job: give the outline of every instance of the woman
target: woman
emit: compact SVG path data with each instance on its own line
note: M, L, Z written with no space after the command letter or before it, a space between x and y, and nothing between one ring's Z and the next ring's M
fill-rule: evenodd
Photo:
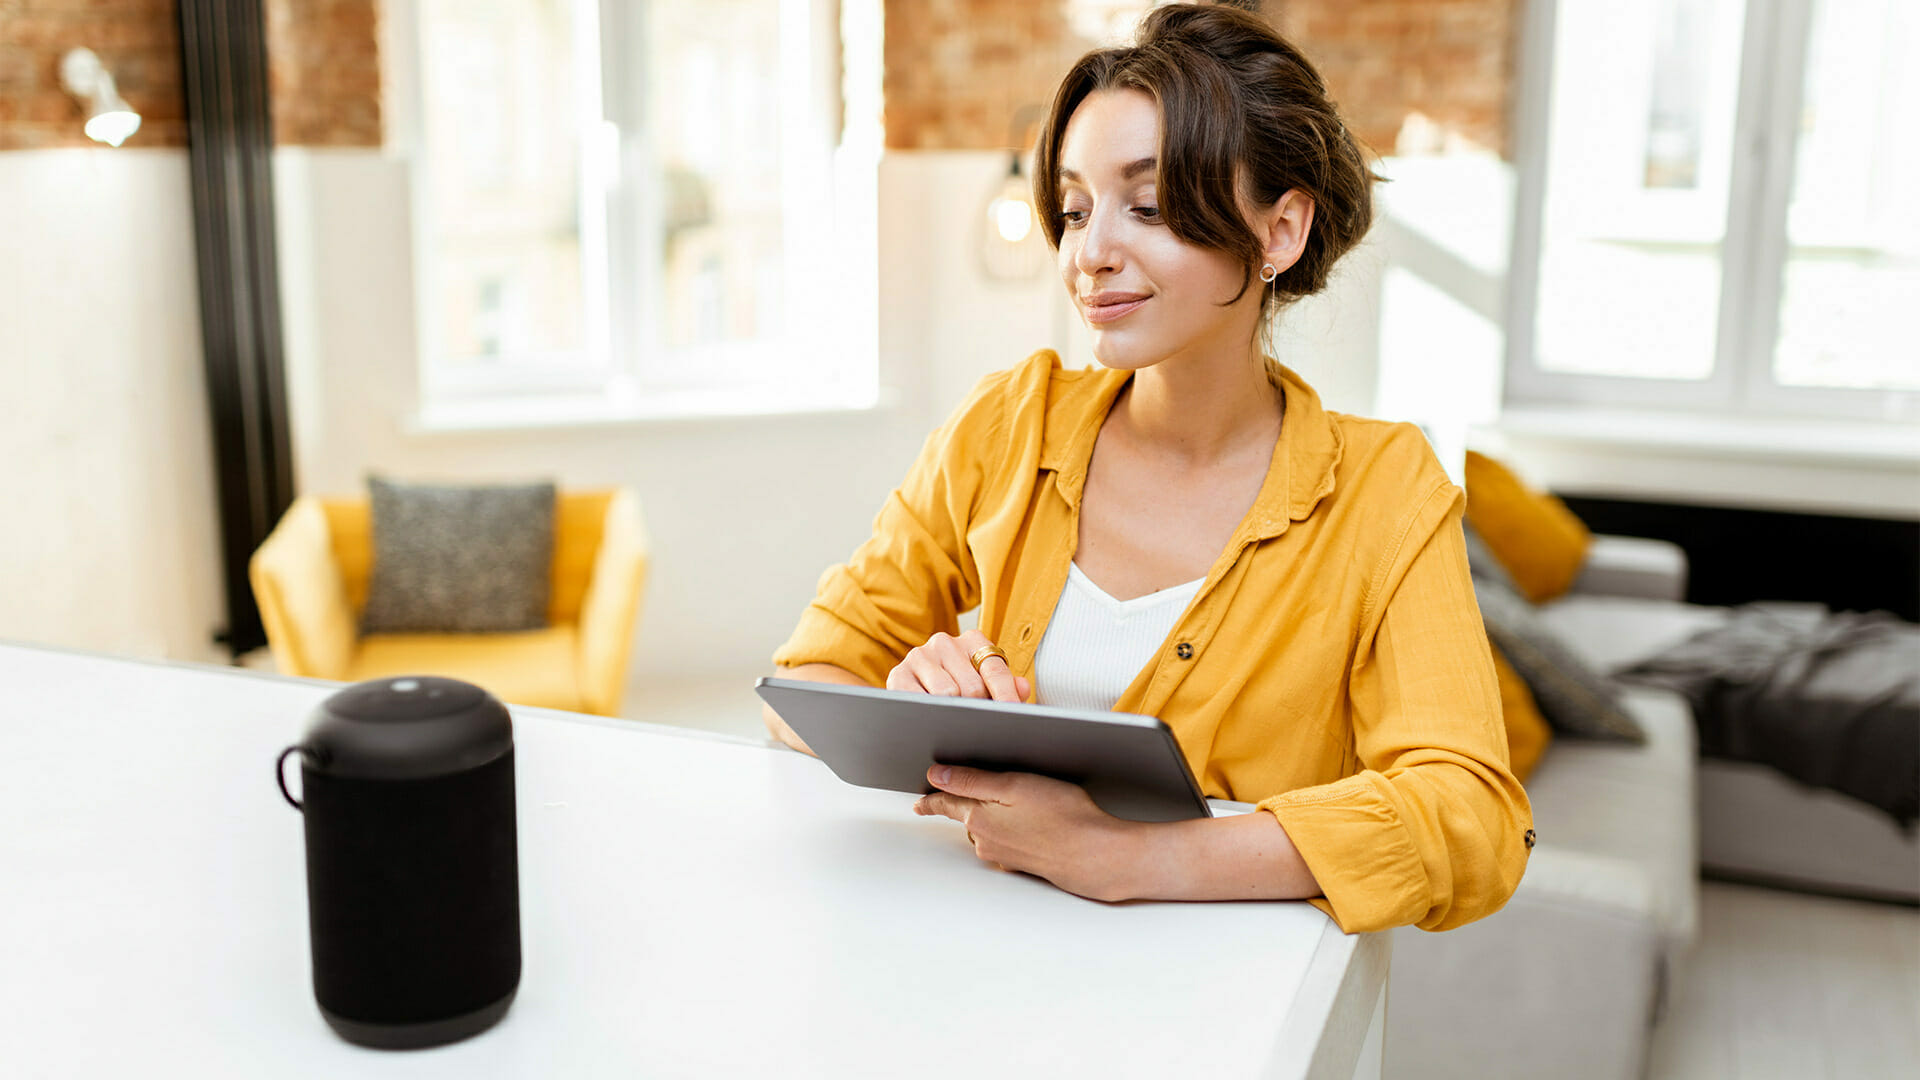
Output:
M1464 501L1416 428L1325 412L1311 388L1259 349L1260 329L1283 304L1324 287L1331 266L1370 226L1370 173L1309 62L1257 17L1231 8L1172 5L1151 12L1134 47L1090 52L1065 76L1037 150L1035 204L1103 370L1064 371L1050 351L985 379L929 442L849 563L832 568L776 662L787 677L1142 713L1170 724L1207 796L1258 803L1258 814L1166 824L1123 821L1103 813L1078 786L1036 776L934 766L917 812L961 821L982 860L1100 900L1310 898L1350 933L1407 924L1443 930L1497 911L1516 888L1531 844L1529 804L1509 765L1495 676L1468 574L1461 524ZM806 746L768 709L768 729L798 750ZM958 635L958 615L978 605L979 630Z

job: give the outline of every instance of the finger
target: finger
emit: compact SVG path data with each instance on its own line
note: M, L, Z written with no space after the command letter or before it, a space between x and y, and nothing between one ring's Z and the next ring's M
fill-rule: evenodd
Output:
M888 673L885 685L887 689L892 690L923 693L927 692L913 673L908 662L904 661L896 666Z
M981 663L979 671L992 698L998 701L1017 703L1022 700L1017 679L1006 661L997 657L990 656Z
M971 639L979 636L975 631L956 638L939 635L927 644L935 651L941 662L964 696L974 698L986 698L990 696L989 687L971 661L971 651L979 646L968 644Z
M1026 701L1031 696L1032 690L1031 682L1027 677L1015 675L1016 688L1021 701Z
M927 775L928 782L941 791L948 792L973 802L1004 802L1011 775L992 771L958 766L935 765L929 768Z
M927 648L923 647L909 652L906 663L911 672L925 692L940 696L961 696L961 689L937 657L931 654Z
M914 806L914 812L921 816L944 816L966 826L973 810L977 805L974 801L942 792L934 792L921 798Z

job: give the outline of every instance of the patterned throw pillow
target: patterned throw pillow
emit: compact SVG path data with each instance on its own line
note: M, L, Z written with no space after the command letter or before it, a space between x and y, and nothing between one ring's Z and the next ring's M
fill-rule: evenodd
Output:
M553 543L555 484L547 483L487 487L411 485L370 476L373 564L361 628L363 632L498 632L536 629L547 625Z
M1511 586L1485 574L1474 574L1474 588L1489 639L1526 684L1543 716L1558 733L1568 736L1639 743L1646 741L1643 729L1619 706L1617 689L1609 679L1586 664L1571 647L1545 624L1533 606Z

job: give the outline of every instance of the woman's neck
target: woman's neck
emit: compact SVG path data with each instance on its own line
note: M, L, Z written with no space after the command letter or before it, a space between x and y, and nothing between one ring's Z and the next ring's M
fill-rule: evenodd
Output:
M1264 365L1248 356L1217 353L1211 356L1184 354L1139 370L1114 406L1113 416L1123 421L1135 442L1195 467L1204 467L1247 452L1270 453L1281 423L1283 404L1281 391L1269 381Z

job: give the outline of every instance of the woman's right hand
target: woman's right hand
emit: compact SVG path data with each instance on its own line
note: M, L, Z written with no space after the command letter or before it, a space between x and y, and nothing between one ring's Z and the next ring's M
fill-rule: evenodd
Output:
M975 651L992 643L984 634L974 629L957 636L938 632L924 644L910 651L902 661L888 673L886 689L925 693L941 696L958 696L1016 703L1025 701L1032 688L1029 679L1014 675L1005 659L995 656L986 657L976 672L969 658Z

